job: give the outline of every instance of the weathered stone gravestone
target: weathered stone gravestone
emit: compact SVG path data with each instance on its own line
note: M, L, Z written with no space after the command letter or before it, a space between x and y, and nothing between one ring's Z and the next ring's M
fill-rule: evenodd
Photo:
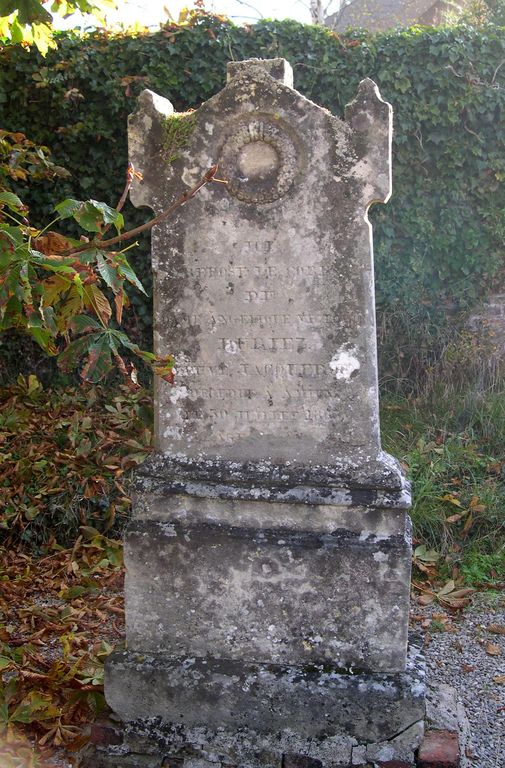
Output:
M146 90L130 123L130 159L144 177L131 194L134 203L161 212L174 197L193 186L214 162L228 185L212 184L152 232L156 350L176 356L175 384L156 382L156 452L137 473L133 521L126 536L126 651L112 654L106 669L106 700L126 724L126 740L116 756L102 754L103 765L265 766L342 766L403 759L408 766L421 733L424 704L423 671L418 649L407 642L410 564L409 490L398 464L380 449L372 249L367 210L372 202L386 202L391 190L391 107L382 100L373 81L363 80L342 121L294 91L289 63L276 59L230 63L226 88L190 115L174 115L170 103Z

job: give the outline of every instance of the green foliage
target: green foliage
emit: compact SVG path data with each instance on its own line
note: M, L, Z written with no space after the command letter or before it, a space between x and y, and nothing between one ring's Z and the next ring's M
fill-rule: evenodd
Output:
M0 0L0 42L7 43L21 43L35 45L42 55L46 54L48 49L56 46L54 39L52 26L55 15L64 18L77 11L91 15L100 22L104 21L103 11L107 8L116 8L116 3L112 0L54 0L51 4L50 0Z
M171 164L177 160L180 155L180 151L188 146L190 139L195 127L195 119L192 112L186 113L177 113L166 117L164 123L164 130L163 143L166 154L168 164Z
M131 363L129 370L119 350L126 350L154 367L157 373L171 380L172 357L160 359L131 341L125 332L112 325L112 309L106 294L113 295L117 327L121 324L124 308L130 303L124 285L130 284L145 294L144 289L123 252L110 249L122 238L127 238L130 233L121 233L125 219L120 211L135 172L128 166L126 187L116 209L95 200L79 201L69 197L54 207L57 215L43 230L34 229L27 220L28 206L9 188L18 178L23 181L69 175L49 161L47 149L26 140L23 134L0 131L0 333L13 328L29 335L48 355L59 355L58 362L62 368L77 367L85 357L81 377L95 384L109 374L115 364L132 386L136 386L136 370ZM92 234L78 240L66 237L50 229L52 225L72 218L79 227ZM111 225L115 227L118 236L108 240L104 238Z
M503 585L505 582L505 547L502 550L494 554L484 554L477 552L472 552L473 557L468 557L466 562L462 565L462 572L467 582L471 584L479 584L492 586L497 583Z
M505 229L505 66L505 37L499 28L411 29L373 36L363 32L338 36L327 30L290 21L266 22L243 28L213 17L195 15L184 26L170 25L153 34L135 36L94 33L83 39L71 33L58 36L58 48L45 58L12 45L1 53L0 96L5 127L28 132L38 142L51 145L56 161L72 171L72 179L57 182L62 198L117 200L127 153L126 138L127 115L136 109L136 97L145 86L170 99L177 111L192 109L224 86L226 61L233 58L285 56L294 66L295 86L305 95L339 115L354 96L360 79L371 76L394 107L394 194L389 204L371 210L375 239L379 321L389 330L382 335L381 362L384 376L396 378L425 368L449 315L457 324L459 312L471 307L492 284L503 261ZM33 214L41 223L48 218L55 192L37 184L28 200ZM143 283L149 291L150 271L147 240L134 260ZM138 325L148 329L152 308L141 296L132 299ZM130 221L140 222L144 213L126 209ZM405 359L410 360L410 373L406 374Z

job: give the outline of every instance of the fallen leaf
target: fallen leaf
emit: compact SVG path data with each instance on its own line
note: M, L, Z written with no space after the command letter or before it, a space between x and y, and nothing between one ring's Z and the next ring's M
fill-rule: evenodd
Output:
M501 635L505 635L505 625L492 624L486 627L487 631L492 633Z
M493 678L493 682L501 685L505 684L505 675L498 675Z
M501 655L501 649L499 645L494 643L488 643L485 649L487 654L491 656L497 656Z
M462 503L461 502L455 495L451 494L446 494L441 497L440 497L442 501L447 501L452 504L458 507L462 507Z

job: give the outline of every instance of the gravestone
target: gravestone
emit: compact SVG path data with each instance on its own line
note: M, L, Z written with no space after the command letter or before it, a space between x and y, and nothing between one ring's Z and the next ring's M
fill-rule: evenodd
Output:
M125 744L100 758L104 765L265 766L343 766L398 759L409 765L420 737L424 710L423 666L419 648L407 638L411 547L408 485L396 460L380 450L372 241L367 211L371 203L387 201L391 190L391 110L371 80L363 80L342 121L294 91L289 63L276 59L230 63L226 87L193 113L176 115L168 101L145 90L129 125L130 159L143 178L131 191L133 203L160 213L179 195L192 188L214 163L226 184L209 183L173 216L152 229L155 350L176 357L175 383L155 382L156 451L136 474L133 519L125 538L127 650L114 653L107 662L105 691L109 705L125 724Z

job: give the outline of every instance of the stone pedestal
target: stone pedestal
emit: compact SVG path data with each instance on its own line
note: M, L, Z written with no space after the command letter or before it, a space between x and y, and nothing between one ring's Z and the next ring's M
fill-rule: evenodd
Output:
M108 703L125 724L125 742L99 754L102 766L284 766L410 765L423 730L424 674L420 650L407 639L411 550L408 485L396 460L381 451L379 435L372 250L367 210L371 202L387 200L390 190L391 111L371 81L363 81L342 122L293 91L289 65L282 60L233 63L226 88L192 115L173 116L169 103L146 91L130 124L131 160L144 176L132 199L160 211L216 161L227 184L208 188L153 233L156 348L176 355L175 385L156 383L157 453L137 472L133 518L125 539L127 651L114 653L107 662L105 691ZM172 168L166 167L167 139L188 118L193 131Z

